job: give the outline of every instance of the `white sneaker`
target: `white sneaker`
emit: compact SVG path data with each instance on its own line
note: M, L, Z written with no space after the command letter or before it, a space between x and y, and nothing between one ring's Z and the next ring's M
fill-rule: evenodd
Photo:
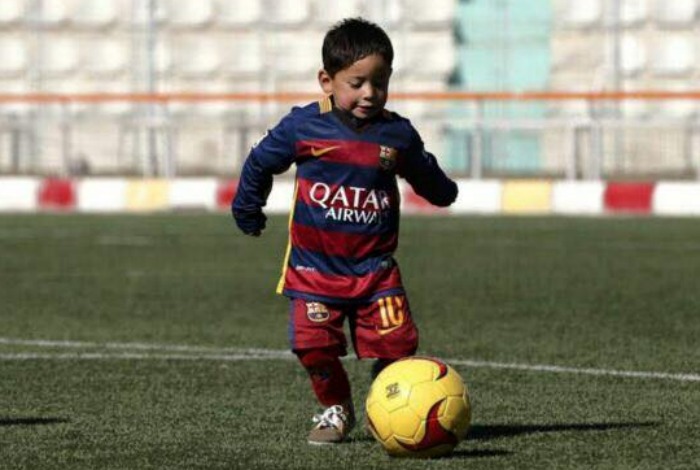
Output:
M335 405L328 408L321 414L315 415L312 419L316 424L309 434L308 439L309 444L317 445L334 444L342 442L349 434L355 424L355 418L351 407L344 407L340 405Z

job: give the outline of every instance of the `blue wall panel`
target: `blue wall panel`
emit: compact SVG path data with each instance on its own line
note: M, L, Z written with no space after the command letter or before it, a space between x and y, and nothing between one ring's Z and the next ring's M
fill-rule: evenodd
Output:
M548 86L551 65L550 36L552 16L551 0L462 0L458 6L457 31L459 39L458 71L455 84L459 89L471 91L516 91L544 89ZM485 171L520 173L534 172L540 168L540 144L538 136L524 134L486 134L484 138L483 164ZM495 118L538 117L544 114L544 105L537 103L488 103L484 110L484 116ZM474 137L464 131L452 131L446 167L458 171L468 171L471 157L469 141ZM451 117L474 117L473 106L461 102L452 111Z

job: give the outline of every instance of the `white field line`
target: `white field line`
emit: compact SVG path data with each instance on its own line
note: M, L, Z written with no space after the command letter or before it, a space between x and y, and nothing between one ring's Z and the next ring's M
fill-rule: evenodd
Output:
M67 353L50 352L42 353L30 352L8 353L0 353L0 360L7 361L32 360L190 360L230 362L254 360L291 360L295 357L290 351L259 348L221 348L198 346L143 343L108 343L50 340L28 340L0 337L0 345L31 346L45 348L95 349L108 350L107 352L85 352L79 351ZM700 374L589 368L583 368L538 364L509 363L455 358L444 359L450 365L476 368L497 369L552 373L664 380L686 382L700 382Z
M646 371L632 371L609 369L583 368L536 364L506 363L457 359L444 359L448 364L476 368L484 368L517 370L537 372L562 373L586 375L624 377L633 378L671 380L689 382L700 382L700 374L658 372Z
M120 343L110 342L106 343L77 341L49 340L29 340L0 337L0 345L33 346L37 347L50 348L94 349L152 351L190 353L208 353L219 356L230 354L236 355L270 357L274 359L287 358L296 358L291 352L286 350L277 350L258 348L223 348L200 346L165 344L144 343L134 342Z
M276 357L268 355L236 354L196 354L158 353L132 353L128 352L118 353L86 353L82 352L62 353L39 353L27 352L25 353L16 353L0 354L0 361L48 360L153 360L200 361L213 361L226 362L260 360L281 359L290 359L294 356L284 357L280 356Z

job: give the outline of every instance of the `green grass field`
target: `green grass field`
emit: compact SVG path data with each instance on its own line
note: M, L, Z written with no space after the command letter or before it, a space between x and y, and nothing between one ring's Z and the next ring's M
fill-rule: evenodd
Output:
M286 219L274 217L260 240L239 236L227 214L140 216L0 216L0 466L4 469L216 469L371 469L700 468L700 220L625 218L404 218L398 257L421 334L421 353L451 360L469 385L474 408L471 433L449 458L427 461L397 461L386 456L360 426L349 443L330 448L312 448L304 441L316 408L304 371L286 353L287 302L274 294L286 242ZM359 407L369 386L369 364L350 359L346 362Z

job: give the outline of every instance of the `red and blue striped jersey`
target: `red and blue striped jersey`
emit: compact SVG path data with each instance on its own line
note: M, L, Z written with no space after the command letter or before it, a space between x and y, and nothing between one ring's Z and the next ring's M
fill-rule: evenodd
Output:
M426 151L418 134L409 121L394 113L386 112L360 129L350 124L332 104L329 97L319 102L294 109L252 149L243 167L232 209L234 217L261 211L271 190L273 175L285 172L293 163L297 165L294 196L289 227L289 242L278 293L291 297L336 303L370 301L383 296L404 293L398 266L393 256L398 244L400 195L397 184L397 176L405 178L418 194L437 206L449 206L457 197L457 186L439 167L434 156Z

